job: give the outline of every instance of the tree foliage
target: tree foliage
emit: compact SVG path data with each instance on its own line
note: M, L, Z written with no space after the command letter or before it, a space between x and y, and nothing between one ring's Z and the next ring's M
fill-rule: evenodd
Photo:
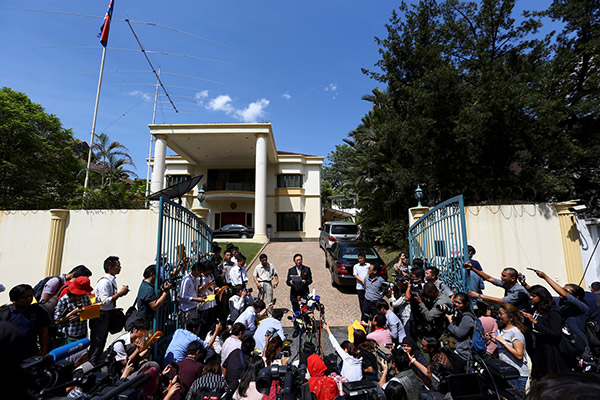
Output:
M5 87L0 90L0 209L44 209L65 207L82 179L77 176L83 165L73 150L77 143L70 129L64 129L60 121L56 116L46 113L41 105L34 103L24 94Z
M352 155L342 154L338 147L329 160L343 159L339 188L356 194L361 212L359 219L369 239L385 244L403 245L407 230L407 209L416 204L413 195L418 183L425 189L425 204L433 205L455 195L464 194L467 204L566 200L572 198L583 198L592 210L600 210L597 194L600 161L598 103L599 80L597 55L600 49L597 1L555 1L547 12L540 14L526 13L517 24L513 15L514 0L483 0L475 2L423 0L410 6L403 2L387 24L387 38L376 38L381 58L374 69L362 71L384 85L386 89L377 89L363 98L372 103L372 108L356 129L349 134ZM565 29L556 37L536 38L542 14L562 21Z

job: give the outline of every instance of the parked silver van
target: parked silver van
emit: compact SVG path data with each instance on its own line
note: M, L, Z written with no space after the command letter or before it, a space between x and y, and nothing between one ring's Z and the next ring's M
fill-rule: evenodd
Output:
M318 230L321 230L319 241L320 247L325 250L331 247L335 242L348 241L354 241L361 240L360 230L357 224L350 222L329 221L324 223L324 225Z

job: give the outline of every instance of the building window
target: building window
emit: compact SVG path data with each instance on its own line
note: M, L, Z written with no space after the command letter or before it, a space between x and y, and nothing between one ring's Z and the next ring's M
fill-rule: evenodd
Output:
M302 184L303 176L300 174L280 174L277 178L277 188L302 188Z
M166 183L167 187L168 187L187 181L191 179L191 175L167 175L166 178Z
M254 169L208 169L207 180L207 191L245 191L254 192L255 177L255 173Z
M277 213L277 231L283 232L287 231L290 232L299 232L303 231L303 213Z
M252 213L246 213L246 226L250 227L254 226L252 224Z
M220 229L221 227L221 215L220 213L216 213L214 217L214 229Z

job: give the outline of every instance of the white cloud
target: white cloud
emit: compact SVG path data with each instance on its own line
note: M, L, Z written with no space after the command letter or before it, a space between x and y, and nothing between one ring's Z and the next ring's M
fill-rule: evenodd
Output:
M126 94L137 97L141 97L143 101L149 102L152 100L152 96L148 93L144 93L144 92L137 90L135 90L128 93Z
M230 114L236 110L231 103L231 97L227 95L220 95L215 98L209 101L208 105L206 105L206 108L215 111L222 111L226 113L226 114Z
M256 101L249 104L245 109L236 111L234 116L238 119L244 122L257 122L258 119L265 116L265 108L269 105L270 101L264 98Z
M203 99L208 97L209 93L208 90L204 90L200 92L197 92L195 95L195 99L199 101Z
M232 103L232 98L228 95L220 95L208 101L204 108L214 111L220 111L224 112L228 115L232 115L234 118L243 122L257 122L258 119L264 118L266 114L265 109L270 103L269 99L263 98L250 103L247 107L238 109Z
M324 89L325 92L330 92L332 95L332 99L334 99L337 97L338 93L337 84L335 83L331 83L326 87Z
M282 94L282 97L287 100L290 100L291 98L291 96L287 90L286 92Z

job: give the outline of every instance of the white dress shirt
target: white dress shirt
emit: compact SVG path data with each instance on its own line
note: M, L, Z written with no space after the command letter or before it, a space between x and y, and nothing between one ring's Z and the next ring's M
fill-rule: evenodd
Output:
M188 311L196 307L199 304L191 299L198 297L197 291L199 284L199 279L195 277L190 273L182 279L180 291L180 304L179 308L183 311Z
M107 273L103 277L99 279L94 290L96 301L102 303L99 310L105 311L114 309L116 306L116 302L117 301L113 302L112 298L117 292L117 284L115 276L111 275Z
M234 323L241 323L245 325L247 330L253 333L256 329L255 321L256 315L254 309L254 307L249 306L242 312L235 321Z
M237 264L228 270L229 282L234 286L238 286L238 285L242 286L246 284L248 280L247 272L245 267L240 268Z

